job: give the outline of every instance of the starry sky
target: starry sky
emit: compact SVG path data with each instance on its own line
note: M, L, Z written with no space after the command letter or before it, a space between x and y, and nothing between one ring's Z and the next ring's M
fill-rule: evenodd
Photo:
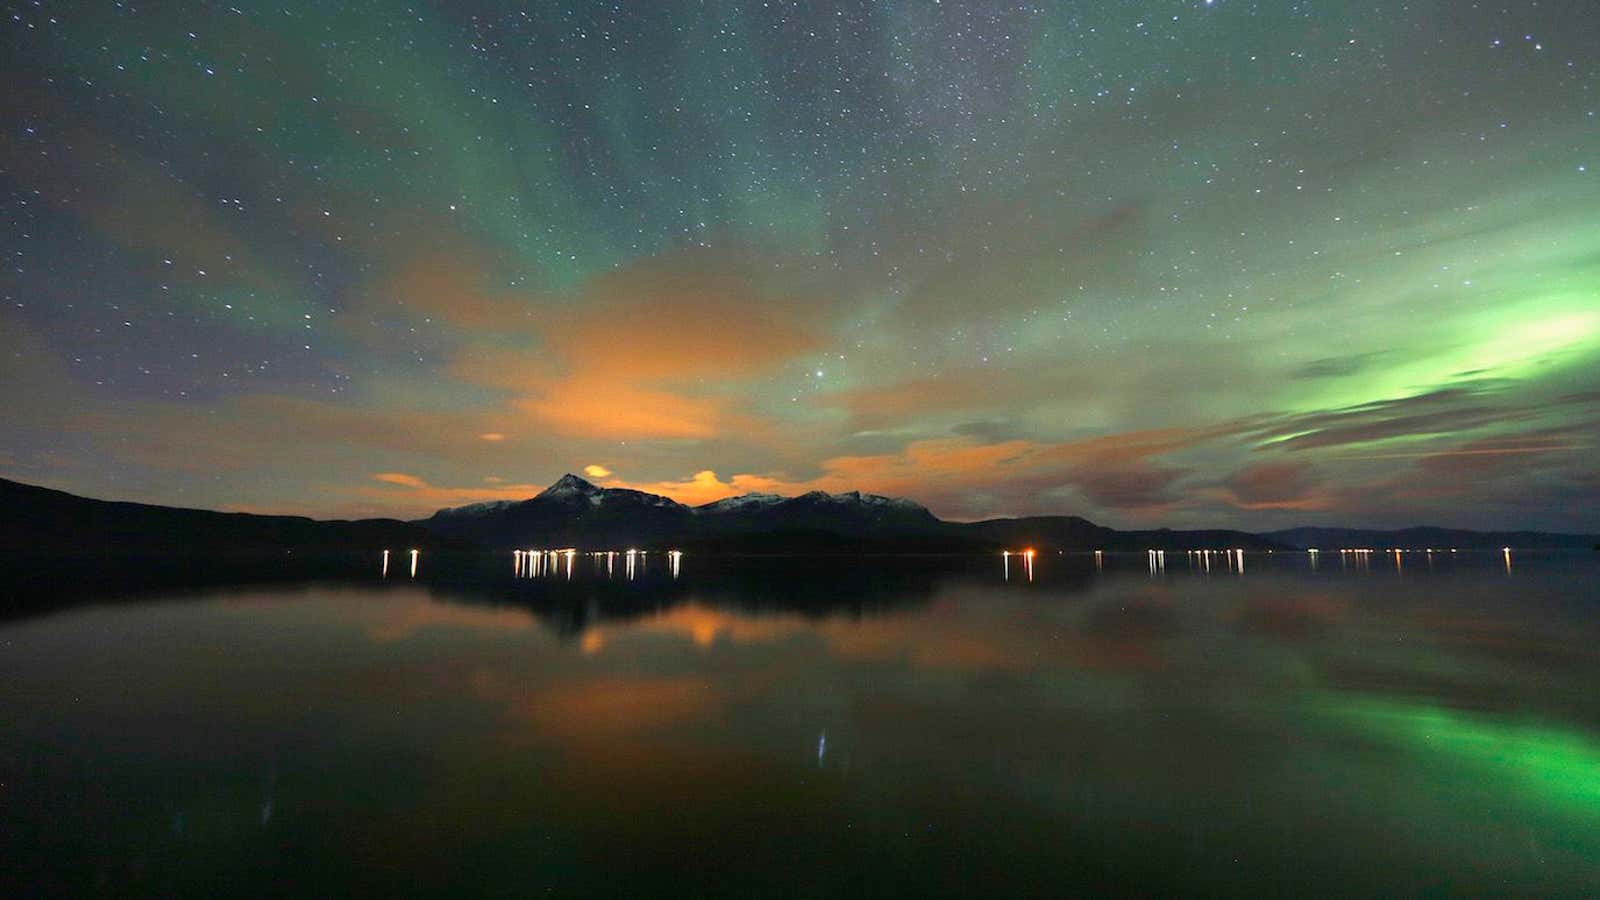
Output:
M529 496L566 471L699 503L746 491L863 490L915 498L946 518L1073 512L1113 526L1439 525L1600 530L1600 20L1588 0L1357 2L729 2L702 0L596 3L118 3L7 2L0 26L0 475L103 498L320 516L421 515L450 504Z

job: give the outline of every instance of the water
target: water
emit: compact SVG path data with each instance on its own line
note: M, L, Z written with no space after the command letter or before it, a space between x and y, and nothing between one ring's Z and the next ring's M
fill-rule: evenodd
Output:
M1508 572L1499 554L1385 558L1346 567L1326 551L1314 572L1303 555L1247 556L1245 572L1198 568L1179 552L1152 575L1145 554L1037 558L1033 577L1000 559L724 560L684 557L677 580L653 558L632 581L580 559L572 578L513 579L510 559L471 579L377 581L197 590L63 609L0 625L0 889L9 895L129 894L706 896L1473 893L1579 895L1600 892L1600 565L1592 554L1519 554Z

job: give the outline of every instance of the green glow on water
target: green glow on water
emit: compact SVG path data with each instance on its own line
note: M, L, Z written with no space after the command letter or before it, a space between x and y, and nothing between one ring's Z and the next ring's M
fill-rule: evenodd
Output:
M1532 803L1560 807L1565 813L1600 817L1600 742L1582 732L1541 723L1511 721L1434 706L1364 698L1335 704L1329 711L1358 728L1364 735L1431 757L1442 766L1462 767L1487 780L1484 788L1511 787Z

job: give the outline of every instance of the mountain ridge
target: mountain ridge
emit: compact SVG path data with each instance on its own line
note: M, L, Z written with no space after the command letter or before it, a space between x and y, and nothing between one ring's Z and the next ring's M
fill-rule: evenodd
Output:
M502 507L485 509L480 505L443 509L413 523L438 535L500 548L524 546L616 546L705 541L720 542L759 534L826 533L849 538L926 537L946 525L920 504L907 500L853 491L836 494L814 491L792 497L769 494L747 494L690 507L660 495L627 488L598 486L570 472L533 497Z
M655 545L665 541L679 547L784 549L788 545L836 548L854 541L860 546L963 550L1032 546L1042 549L1302 549L1313 546L1497 548L1508 545L1527 549L1591 547L1600 539L1595 536L1526 530L1480 531L1424 526L1387 530L1308 526L1259 532L1230 529L1113 529L1073 515L1000 518L968 522L942 521L915 500L851 491L832 494L817 490L790 497L771 493L749 493L691 506L635 489L601 487L569 472L536 496L461 524L456 518L462 508L444 509L415 522L440 535L496 546ZM588 508L575 517L561 517L539 502L579 495Z
M231 559L252 556L368 552L374 547L510 549L514 547L624 547L796 552L812 547L838 552L959 552L1032 546L1042 550L1248 549L1253 550L1351 547L1569 549L1594 548L1600 536L1536 531L1478 531L1421 526L1391 530L1307 526L1257 533L1228 529L1113 529L1074 515L1041 516L962 522L943 521L915 501L853 491L836 494L815 491L795 496L747 494L690 507L663 496L627 488L605 488L569 474L530 499L489 501L439 510L427 518L408 522L394 519L329 520L196 509L93 499L0 477L0 550L21 565L32 559L98 559L155 555L178 559Z

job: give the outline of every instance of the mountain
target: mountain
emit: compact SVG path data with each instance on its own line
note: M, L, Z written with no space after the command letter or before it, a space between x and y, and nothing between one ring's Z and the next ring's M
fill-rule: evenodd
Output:
M1235 531L1117 531L1077 517L1042 517L963 523L942 521L915 501L853 491L834 494L816 491L793 497L752 493L690 508L664 497L633 490L600 487L570 473L530 500L487 508L482 504L440 511L418 524L439 535L497 548L582 546L591 547L664 546L733 552L954 552L1032 546L1042 549L1096 549L1119 550L1210 548L1274 549L1282 545L1256 535Z
M494 500L481 502L439 511L439 515L469 519L480 517L517 505L521 501L509 500Z
M440 540L422 528L394 519L319 521L304 517L234 513L93 499L0 478L0 554L39 557L102 557L108 554L155 554L194 557L226 553L258 552L269 547L274 552L320 552L353 549L367 551L374 547L423 548L438 546Z
M1100 549L1114 551L1213 549L1284 550L1285 545L1264 536L1242 531L1219 529L1193 530L1116 530L1073 515L988 520L966 524L962 528L994 545L1013 548L1027 546L1043 549Z
M814 491L795 497L783 497L767 494L754 494L731 498L694 508L696 520L693 526L697 534L720 536L778 531L822 532L849 537L926 535L940 533L948 524L936 518L924 507L911 501L854 491L836 494Z
M1475 549L1584 549L1596 546L1596 535L1527 531L1477 531L1431 527L1415 527L1397 530L1382 530L1303 526L1264 533L1265 537L1296 548L1442 548Z
M536 496L525 501L444 509L416 523L437 535L498 548L583 546L626 547L670 543L675 546L750 545L753 535L806 535L808 547L821 535L859 539L943 534L949 527L913 501L856 492L829 494L818 491L795 497L752 493L691 508L665 497L630 489L601 487L568 473Z
M350 571L353 564L376 565L382 548L392 549L397 567L405 551L416 547L428 556L449 544L419 526L392 519L318 521L303 517L232 513L92 499L0 478L0 615L34 603L58 601L66 588L113 587L118 590L141 586L321 577Z
M770 507L790 499L777 494L757 493L750 493L711 502L697 508L704 514L713 515Z
M499 549L535 547L622 547L683 534L694 515L690 508L668 498L631 489L601 488L575 475L567 474L531 499L487 508L483 505L442 510L415 524L436 535Z

